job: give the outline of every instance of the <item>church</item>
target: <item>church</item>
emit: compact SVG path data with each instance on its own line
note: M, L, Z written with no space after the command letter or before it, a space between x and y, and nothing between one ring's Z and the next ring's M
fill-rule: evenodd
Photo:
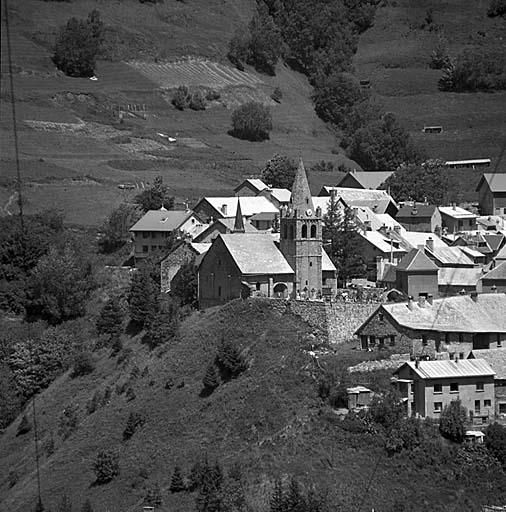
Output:
M198 272L198 291L200 308L204 308L220 304L239 297L257 296L302 299L308 298L315 299L335 295L337 283L336 278L336 269L323 248L322 235L322 210L314 207L304 166L301 159L294 180L290 203L280 209L279 233L265 232L245 232L244 223L239 200L233 231L227 234L220 234L214 241L202 260Z

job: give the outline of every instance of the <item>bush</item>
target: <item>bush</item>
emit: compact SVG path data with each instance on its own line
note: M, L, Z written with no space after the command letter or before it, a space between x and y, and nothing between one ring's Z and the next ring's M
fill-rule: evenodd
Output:
M73 17L69 19L66 26L61 28L55 46L53 60L57 68L66 74L73 77L89 77L93 76L96 63L96 59L99 53L102 41L103 23L100 21L99 12L95 10L88 15L87 20L79 20Z
M269 186L275 188L286 188L291 190L297 169L297 163L287 156L276 154L268 161L262 171L261 176L262 180Z
M430 68L435 69L442 69L448 67L450 64L450 58L448 54L447 41L443 38L439 38L438 43L433 51L432 50L431 57Z
M119 461L119 456L114 450L107 449L99 451L93 465L93 469L96 476L96 484L104 484L113 480L120 472Z
M78 406L71 404L64 408L63 412L60 416L58 428L58 433L64 440L68 438L77 428L78 424Z
M449 405L445 406L441 414L439 424L439 430L443 437L459 443L463 442L465 431L465 423L467 419L467 412L466 408L462 406L460 400L453 400Z
M487 16L491 17L495 17L499 16L506 17L506 0L491 0L487 12Z
M235 33L233 37L230 41L227 56L231 63L235 65L240 71L244 71L244 66L248 60L250 55L249 40L249 34L246 34L243 29L238 29Z
M121 335L123 328L124 313L121 304L121 300L119 296L114 296L107 301L102 308L96 322L96 330L99 335L107 335L111 339L117 338Z
M506 471L506 428L498 423L490 424L485 431L485 444L490 453L496 458Z
M19 475L16 470L11 470L8 475L9 488L10 488L14 487L19 480Z
M129 230L142 216L142 212L138 205L122 203L116 209L112 211L109 217L104 224L102 228L103 236L100 242L100 247L103 252L110 252L116 250L126 244L130 239L130 234Z
M182 110L188 107L191 97L189 91L187 87L183 85L178 87L174 93L172 99L172 103L177 109Z
M171 493L175 493L187 490L182 476L180 466L175 466L174 471L171 479L170 488Z
M217 349L216 362L222 374L225 379L235 378L241 373L245 371L248 367L244 352L239 349L233 342L222 339Z
M127 440L131 438L139 427L145 424L146 419L144 415L140 413L134 412L130 412L125 428L123 432L123 440Z
M219 386L219 374L215 365L211 363L208 367L202 381L205 388L209 390L213 390Z
M86 375L92 373L95 368L95 363L92 354L89 352L80 352L76 355L71 376L73 378Z
M144 339L152 349L171 340L176 334L179 328L180 314L179 304L171 297L164 295L160 295L159 298L158 308L152 319L147 327L147 331Z
M255 102L250 102L236 108L232 114L232 135L238 138L251 141L260 141L269 139L269 133L272 129L272 119L270 109L261 103Z
M220 99L221 96L219 92L215 90L211 89L206 92L205 99L208 101L214 101Z
M91 503L89 499L85 499L87 500L83 503L82 509L81 507L81 512L94 512L94 510Z
M278 87L276 87L272 93L271 96L271 100L272 98L275 102L280 103L282 99L283 95L283 94L280 88Z
M156 508L161 506L163 502L162 496L162 492L159 484L156 481L155 483L151 483L146 486L144 498L144 502L149 506L156 507Z
M190 99L189 102L189 108L193 110L205 110L206 106L205 96L203 92L199 90L197 90L192 94Z

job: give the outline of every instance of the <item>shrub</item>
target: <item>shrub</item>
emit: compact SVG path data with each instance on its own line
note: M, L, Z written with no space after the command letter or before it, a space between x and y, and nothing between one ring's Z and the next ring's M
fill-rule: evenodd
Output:
M284 188L291 189L292 187L297 169L297 163L287 156L276 154L269 160L267 162L261 174L262 180L269 186L276 188Z
M188 107L191 97L189 91L187 87L183 85L178 87L174 93L172 97L172 103L177 109L182 110Z
M95 368L95 363L92 354L89 352L80 352L76 355L71 376L73 378L86 375L92 373Z
M243 29L238 29L235 33L229 43L229 47L228 51L227 56L231 63L235 65L240 71L243 71L245 63L248 61L250 53L249 42L249 34L246 34Z
M271 95L271 100L272 98L275 102L280 103L282 99L283 95L283 94L280 88L279 87L275 87L275 88Z
M171 478L170 489L171 493L175 493L183 491L187 490L186 489L181 472L180 466L176 466L173 473Z
M159 300L158 309L148 326L147 332L145 338L151 349L163 344L171 340L176 334L179 327L180 313L178 304L174 299L165 295L160 295Z
M23 435L27 433L31 430L31 425L26 415L27 414L24 414L18 426L16 435L18 436Z
M272 129L272 118L269 108L258 102L250 102L236 108L232 114L232 135L238 138L251 141L261 141L269 138L269 133Z
M162 492L160 486L156 481L147 485L145 489L144 502L148 505L153 507L157 507L161 506L163 501L162 496Z
M81 509L81 512L94 512L94 510L91 503L89 499L86 499Z
M124 313L121 304L121 300L119 296L116 296L109 298L102 308L96 322L96 330L99 335L105 335L112 339L121 335L123 328Z
M72 512L72 502L69 496L65 493L61 496L60 501L58 507L57 512Z
M334 162L321 160L313 165L310 169L311 172L333 172L336 170L336 166ZM342 172L340 168L339 170ZM343 171L346 172L348 171Z
M216 362L222 373L222 376L226 379L237 377L241 373L247 369L248 365L243 351L242 351L232 342L222 339L217 349Z
M215 90L211 89L206 92L206 94L205 99L208 101L214 101L220 99L221 96L219 92Z
M142 217L142 212L138 205L134 205L126 203L122 203L117 208L113 210L108 218L102 227L103 236L100 242L100 247L103 252L110 252L116 250L126 244L130 239L130 234L129 229ZM132 142L130 140L125 142ZM114 141L119 143L121 141Z
M66 407L65 408L60 416L58 429L58 433L63 439L67 439L78 426L78 406L71 404Z
M69 19L66 26L60 29L60 33L56 41L55 46L53 60L57 68L69 76L78 77L88 77L93 76L97 58L102 41L103 23L100 21L99 12L95 10L89 13L87 20L79 20L73 17Z
M96 476L96 484L104 484L113 480L120 472L119 461L119 455L114 451L109 449L105 449L98 452L97 456L93 464L93 469Z
M169 188L163 181L163 177L160 175L155 177L153 184L150 188L146 189L134 197L134 202L140 206L144 212L151 210L158 210L162 207L169 209L173 208L174 202L174 197L170 195Z
M136 412L130 412L125 428L123 432L123 439L126 440L130 439L134 434L138 428L145 424L146 419L144 415L140 413Z
M10 488L14 487L19 480L19 475L16 470L11 470L8 475L9 488Z
M219 374L215 365L211 363L208 367L202 381L205 388L209 390L213 390L219 386Z
M439 430L441 434L444 437L459 443L463 442L465 431L465 423L467 419L467 412L466 408L462 406L460 400L453 400L449 405L445 406L441 414L439 424Z
M506 428L498 423L490 424L485 431L485 444L490 453L496 458L506 471Z
M450 64L450 58L448 54L447 41L443 38L439 38L438 43L434 49L431 54L430 68L435 69L442 69L448 67Z
M51 432L50 436L44 446L44 450L47 456L51 456L54 453L55 447L54 439L52 434Z
M134 388L130 385L128 385L128 386L126 389L125 397L127 401L131 401L136 399L136 394Z
M499 16L506 17L506 0L491 0L487 12L487 16L491 17L495 17Z
M192 94L188 105L190 109L195 110L205 110L206 106L205 96L203 92L199 90L197 90Z

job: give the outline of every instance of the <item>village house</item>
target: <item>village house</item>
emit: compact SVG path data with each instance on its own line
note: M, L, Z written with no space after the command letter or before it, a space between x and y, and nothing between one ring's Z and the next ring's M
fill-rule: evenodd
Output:
M410 298L407 302L382 304L359 328L355 333L360 339L360 345L363 350L382 348L391 345L400 346L403 351L416 355L426 355L434 357L439 353L451 358L457 356L463 358L473 349L482 348L496 348L506 343L506 294L498 293L462 295L437 299L430 296L420 295L417 300Z
M494 378L495 406L495 414L497 419L506 420L506 347L501 348L491 349L477 349L472 351L469 355L469 359L482 359L486 361L496 374Z
M414 203L406 203L401 206L395 218L398 223L408 231L414 231L435 233L440 231L442 223L441 213L437 207L438 206L413 202Z
M454 233L464 231L470 231L478 229L476 221L478 216L460 207L453 205L454 206L439 207L439 211L441 215L441 227L449 233Z
M506 216L492 215L479 216L476 221L478 230L489 231L495 231L506 230Z
M274 241L273 234L253 234L245 232L241 215L237 216L233 234L220 234L214 241L202 260L198 271L199 293L199 303L201 307L207 307L225 302L235 298L256 295L285 298L320 298L327 293L335 295L336 287L336 270L323 248L322 235L322 218L321 209L314 208L304 167L301 160L294 181L289 207L281 209L279 244ZM242 197L238 208L240 213L243 203Z
M264 189L268 188L266 184L260 179L256 178L250 178L246 179L233 189L236 196L242 196L240 197L249 196L256 196Z
M166 250L169 236L175 232L181 232L188 235L189 238L193 238L208 226L192 211L188 210L181 211L167 210L163 207L158 210L150 210L138 221L129 230L132 234L134 246L134 260L139 261L156 252Z
M479 201L480 211L482 215L506 215L506 173L484 173L478 184L477 189L479 196Z
M291 195L291 191L287 189L283 188L274 188L268 187L260 192L259 195L263 196L270 200L278 209L289 204Z
M210 243L221 234L228 234L233 232L236 219L234 218L222 218L216 220L194 238L194 241L198 243ZM251 222L243 218L243 225L246 233L254 233L258 231L251 223Z
M394 378L392 382L398 389L405 400L408 416L439 419L445 407L455 400L460 400L461 404L467 409L469 416L469 421L476 424L487 424L495 418L495 399L494 382L495 372L485 360L480 359L454 360L420 360L405 362L399 369L394 372Z
M205 197L200 200L193 209L196 215L207 223L211 223L218 219L225 218L229 218L234 219L236 215L238 201L239 199L236 195L229 197ZM278 214L278 208L264 196L241 196L241 203L242 215L248 219L256 214L263 213L270 213L274 215Z
M493 265L490 271L485 274L481 276L481 284L483 292L493 292L506 293L506 260L501 262ZM506 315L506 310L503 314Z
M338 182L337 187L371 189L378 189L385 181L388 178L393 174L393 171L359 171L353 170L346 173L344 177Z

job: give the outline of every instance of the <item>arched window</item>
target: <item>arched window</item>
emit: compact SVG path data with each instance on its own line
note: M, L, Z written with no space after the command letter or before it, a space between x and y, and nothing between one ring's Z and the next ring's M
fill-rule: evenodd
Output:
M308 225L304 224L302 226L301 236L303 239L307 238L307 226Z
M287 233L288 231L287 226L285 223L283 226L283 238L286 239L288 235Z
M289 237L290 239L294 239L294 229L293 225L290 225L289 228Z
M311 238L316 238L317 232L317 226L314 224L313 224L310 229L310 234Z

